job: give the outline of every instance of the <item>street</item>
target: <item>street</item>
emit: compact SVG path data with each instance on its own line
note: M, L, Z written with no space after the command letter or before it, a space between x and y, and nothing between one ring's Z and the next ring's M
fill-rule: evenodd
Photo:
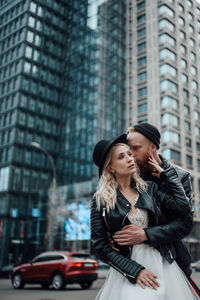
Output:
M0 279L0 298L3 300L17 300L15 299L24 300L94 300L95 296L102 285L105 279L101 278L94 282L93 286L88 290L82 290L79 285L68 285L64 290L60 291L55 291L51 289L47 290L41 289L40 285L26 285L24 289L20 290L15 290L11 285L11 281L8 279ZM200 287L200 272L198 273L193 273L192 277Z
M69 285L63 290L59 291L55 291L51 289L43 289L38 285L26 285L24 289L16 290L12 287L10 279L0 279L0 298L3 300L14 300L18 299L23 300L80 300L93 300L104 281L104 279L100 279L96 280L91 288L87 290L82 290L79 285Z

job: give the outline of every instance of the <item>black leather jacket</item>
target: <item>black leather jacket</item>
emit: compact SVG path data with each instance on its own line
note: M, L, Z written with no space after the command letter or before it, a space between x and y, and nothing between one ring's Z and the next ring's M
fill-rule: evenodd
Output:
M115 251L111 246L110 240L115 232L121 229L125 225L130 224L129 220L127 216L130 210L130 202L117 190L117 200L115 208L108 213L105 207L101 206L99 212L97 209L95 197L92 201L91 212L91 239L93 248L97 255L100 259L114 268L127 277L130 282L135 283L138 274L145 267L130 259L131 250L131 246L124 246L118 247L120 252ZM189 202L176 171L173 166L168 166L162 173L162 184L158 186L155 182L149 182L147 192L139 194L138 200L135 206L139 208L147 209L149 220L149 227L159 225L163 217L162 211L173 222L176 218L180 218L182 221L182 225L178 231L174 231L172 238L172 242L177 239L176 236L180 239L188 235L192 227L192 217ZM175 258L175 251L173 247L173 243L166 243L155 246L164 258L171 264ZM162 229L159 234L162 236Z
M164 158L161 155L160 157L162 161L162 167L167 170L169 167L173 167L177 174L185 191L190 207L190 213L188 217L188 225L186 224L184 219L178 217L172 220L164 212L158 223L159 225L147 228L145 230L148 237L148 243L153 246L156 247L163 244L173 242L172 249L175 259L178 264L188 277L190 276L192 271L190 266L191 262L191 257L184 243L181 239L182 235L178 235L180 234L184 226L188 226L188 233L189 233L191 228L193 224L193 197L191 180L189 172L176 165L170 163ZM150 176L143 179L148 180L152 180L158 183L159 186L165 183L161 181L157 181L155 177Z

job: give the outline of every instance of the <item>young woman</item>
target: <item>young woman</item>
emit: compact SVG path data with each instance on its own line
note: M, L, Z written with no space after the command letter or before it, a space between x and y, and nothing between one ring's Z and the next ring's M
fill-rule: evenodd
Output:
M174 250L171 244L160 245L157 249L151 247L148 243L144 243L132 246L120 246L113 241L112 237L116 231L121 230L123 226L132 223L143 228L150 226L158 221L161 212L168 214L173 218L184 218L190 213L190 208L186 196L179 179L172 165L165 171L159 166L152 155L149 159L149 163L154 169L153 174L165 183L165 189L159 187L153 182L144 182L139 176L138 170L129 147L125 144L126 136L122 135L113 141L100 140L94 148L93 159L95 163L99 168L100 179L96 193L92 201L91 212L91 232L93 248L100 259L111 266L108 276L102 288L97 295L96 300L120 300L124 299L129 300L169 300L173 299L180 300L191 300L200 299L193 290L185 275L174 260ZM155 202L155 199L159 200L159 208Z

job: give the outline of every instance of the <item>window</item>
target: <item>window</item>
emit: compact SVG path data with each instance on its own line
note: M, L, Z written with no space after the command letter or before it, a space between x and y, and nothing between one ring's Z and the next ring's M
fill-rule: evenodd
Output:
M176 116L170 113L167 113L163 114L161 118L162 122L162 125L165 125L170 124L177 127L179 126L179 118Z
M171 130L165 130L164 132L163 130L162 137L162 143L172 142L176 144L180 144L180 135L177 133Z
M30 73L31 69L31 63L27 62L25 62L24 65L24 72L29 73Z
M192 157L190 155L186 155L186 162L187 166L190 166L191 168L192 164Z
M199 97L195 95L193 95L193 102L195 105L199 105Z
M182 82L184 83L188 83L188 76L184 74L181 74Z
M194 27L191 25L189 25L189 31L193 36L194 32Z
M191 60L196 61L196 54L192 52L191 51L190 56Z
M4 191L8 190L9 181L9 177L10 169L9 167L3 167L5 168L1 168L0 171L0 191Z
M161 5L158 9L158 11L159 15L166 14L171 17L173 18L174 16L174 11L166 5L164 4L165 5Z
M191 74L193 75L197 75L197 68L193 66L191 66Z
M191 148L192 144L191 139L186 137L185 141L186 147Z
M176 84L170 80L168 79L164 79L166 80L162 80L160 83L160 87L161 91L171 90L172 92L177 93L178 89L177 84Z
M178 20L180 25L183 26L185 25L185 20L181 17L180 16Z
M160 66L160 75L170 74L170 75L175 77L177 76L177 72L176 68L175 68L168 64L164 64Z
M184 7L180 4L178 4L179 11L182 13L184 12Z
M197 126L196 125L194 129L195 133L195 136L199 138L200 136L200 128Z
M180 47L180 49L181 53L185 55L186 53L186 47L185 46L181 44Z
M187 61L185 59L181 59L181 64L182 68L186 69L187 67Z
M143 87L143 88L138 89L138 97L142 97L147 95L147 87Z
M194 120L196 121L200 121L200 113L196 111L193 112Z
M140 15L137 19L137 23L139 24L145 22L146 18L146 15L144 14L142 15Z
M138 29L138 33L137 31L138 38L144 37L146 34L146 28L143 28L139 30Z
M34 13L36 13L36 3L35 2L31 2L30 7L30 11Z
M138 3L137 6L137 10L139 10L145 8L145 1Z
M138 76L138 81L145 81L147 78L147 72L141 72L143 73L139 73Z
M164 108L170 107L174 109L178 109L178 101L174 98L170 96L165 96L161 98L161 107Z
M32 31L28 31L27 34L27 41L31 43L33 43L34 37L34 35Z
M147 103L142 103L144 104L139 104L138 107L138 113L146 113L147 111Z
M198 90L198 83L194 80L192 80L192 85L193 89Z
M29 26L34 28L35 26L35 18L31 16L29 16L28 23Z
M163 157L164 157L169 160L172 159L178 161L182 160L181 159L181 155L180 152L179 152L175 150L170 149L166 149L162 151L162 153Z
M180 38L184 40L186 39L186 35L185 32L181 31L180 32Z
M184 124L185 126L185 130L189 132L191 129L191 124L187 121L185 121Z
M189 115L190 114L190 110L189 106L185 105L184 106L184 113L185 115Z
M184 89L183 90L183 97L188 103L189 99L189 94L188 90Z
M176 61L176 57L175 53L168 49L169 48L165 48L161 50L160 51L160 58L161 60L167 58L168 58L173 61Z
M189 44L193 49L195 46L195 42L191 37L189 40Z
M197 141L196 146L197 151L199 151L200 153L200 142L199 144Z
M144 57L142 57L138 59L138 66L141 66L146 65L146 56Z
M189 20L192 21L194 20L194 18L193 14L189 12L188 15Z
M138 52L144 51L146 48L146 42L145 42L138 44Z
M166 33L164 33L160 35L159 38L160 44L167 43L168 43L172 46L175 47L176 43L176 40L168 34Z
M174 32L175 30L175 25L172 23L167 19L163 19L159 21L159 29L162 29L167 28L171 31Z

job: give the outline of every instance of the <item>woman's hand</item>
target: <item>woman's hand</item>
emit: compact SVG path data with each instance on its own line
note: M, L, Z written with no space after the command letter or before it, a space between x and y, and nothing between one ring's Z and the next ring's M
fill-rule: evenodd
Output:
M159 164L157 160L155 158L153 154L149 157L149 162L148 160L149 164L153 167L153 170L151 174L156 177L159 178L160 178L160 175L164 170Z
M149 287L149 288L157 290L157 286L158 287L160 286L157 280L156 281L157 276L153 273L146 269L144 269L140 271L138 276L137 277L136 282L141 288L145 289L145 286Z

